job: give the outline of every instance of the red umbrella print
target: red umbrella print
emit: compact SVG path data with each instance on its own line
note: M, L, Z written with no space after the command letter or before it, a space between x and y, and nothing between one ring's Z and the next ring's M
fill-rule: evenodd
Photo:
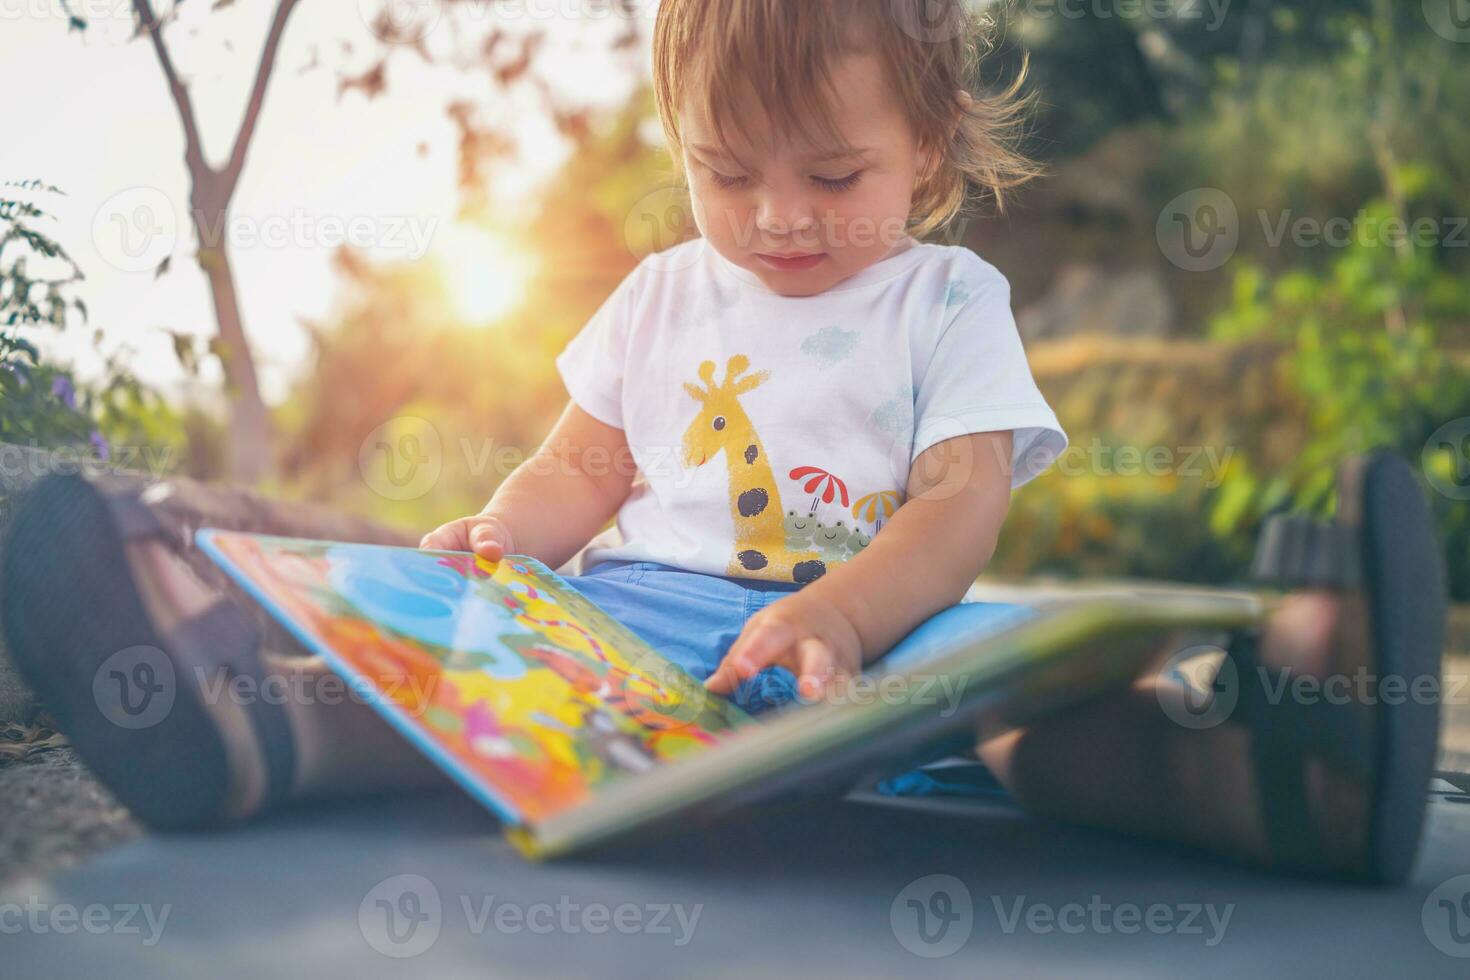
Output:
M829 504L836 498L840 497L841 505L846 508L849 502L848 492L845 483L838 477L820 468L811 466L801 466L790 471L789 478L800 481L805 480L803 488L806 492L815 494L809 511L814 516L818 500Z

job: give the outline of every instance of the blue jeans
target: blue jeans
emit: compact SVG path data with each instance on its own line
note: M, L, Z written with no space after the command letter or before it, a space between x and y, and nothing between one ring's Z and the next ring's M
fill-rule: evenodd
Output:
M567 580L571 586L646 642L653 650L700 681L710 677L751 616L799 588L796 584L742 580L687 571L653 562L607 561ZM795 696L795 677L783 667L775 667L742 684L732 700L751 714L792 701Z
M712 674L751 616L800 588L796 584L724 577L692 572L652 562L607 561L567 580L570 585L649 644L654 650L701 681ZM966 603L940 613L911 633L873 669L881 671L910 669L958 636L976 637L1031 614L1027 607L1002 603ZM796 698L795 678L785 667L774 667L744 683L733 699L751 714L788 703Z

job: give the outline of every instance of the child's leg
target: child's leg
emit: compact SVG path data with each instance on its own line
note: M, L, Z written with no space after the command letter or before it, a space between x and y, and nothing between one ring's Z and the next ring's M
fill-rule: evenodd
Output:
M280 697L290 729L295 761L291 797L299 799L403 790L447 783L444 776L368 706L348 696L345 686L320 658L261 651L265 671L253 696ZM166 633L209 607L218 597L193 575L181 574L174 553L153 539L128 544L129 566L153 621ZM239 820L260 810L265 794L265 774L259 754L252 750L255 736L243 707L227 694L211 701L211 715L220 727L229 760L230 790L226 817Z
M296 770L292 795L299 800L448 787L449 779L368 706L349 698L330 697L304 699L289 703L288 715L296 748ZM289 689L341 691L342 685L319 657L302 658L267 654L267 669L288 679Z
M50 477L19 502L5 534L3 616L7 644L18 669L57 718L85 763L141 821L160 829L192 829L242 819L289 798L412 787L442 778L364 704L354 702L339 683L326 698L327 672L317 660L271 654L271 633L223 595L223 573L191 547L195 527L218 526L318 537L351 537L393 543L391 532L361 522L178 481L145 489L131 481Z
M1181 842L1249 860L1265 861L1267 852L1251 757L1249 729L1235 722L1199 729L1178 725L1162 708L1163 699L1184 697L1184 690L1174 682L1156 675L1146 678L1122 695L1101 699L1056 719L991 739L979 747L983 759L1007 788L1030 809L1055 818ZM1327 668L1334 623L1342 617L1341 600L1323 591L1290 595L1267 625L1261 656L1263 666L1293 666L1299 675L1321 676ZM1320 828L1329 817L1334 823L1353 822L1352 794L1336 793L1329 770L1315 767L1312 823ZM1351 838L1349 826L1324 834L1326 844Z
M1442 554L1428 502L1411 465L1395 453L1380 451L1345 461L1337 476L1337 514L1331 523L1278 524L1271 548L1258 556L1258 567L1274 582L1298 586L1271 609L1262 629L1233 635L1225 663L1234 670L1213 683L1221 720L1209 728L1175 723L1163 705L1182 691L1156 680L1119 697L986 743L982 753L1016 795L1042 813L1194 844L1287 869L1341 872L1379 882L1400 881L1410 871L1422 833L1426 792L1436 752L1447 589Z

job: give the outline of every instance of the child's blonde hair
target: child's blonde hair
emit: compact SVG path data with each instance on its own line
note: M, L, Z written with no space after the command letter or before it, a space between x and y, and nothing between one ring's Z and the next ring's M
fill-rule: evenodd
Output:
M743 94L753 93L781 134L818 130L843 145L827 107L833 64L845 53L877 52L922 146L935 156L916 190L909 222L912 235L921 236L943 227L963 209L972 187L993 195L1000 206L1004 192L1037 175L1039 169L1016 148L1026 123L1029 99L1020 94L1022 77L1000 94L983 97L971 91L982 48L989 48L985 25L959 0L661 0L653 38L655 100L675 163L683 158L678 117L681 99L688 92L711 121L721 149L731 156L727 125L731 121L744 132L737 108ZM959 100L958 91L970 93L970 100Z

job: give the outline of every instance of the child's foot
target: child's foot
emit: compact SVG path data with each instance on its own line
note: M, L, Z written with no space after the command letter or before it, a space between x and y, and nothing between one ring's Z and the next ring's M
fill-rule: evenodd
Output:
M1331 525L1319 525L1278 571L1283 579L1332 579L1322 588L1306 588L1287 597L1258 637L1240 636L1230 650L1240 697L1231 718L1247 725L1254 797L1259 801L1263 856L1271 866L1301 870L1331 870L1378 882L1401 881L1411 868L1421 834L1428 784L1436 752L1446 594L1442 559L1428 505L1408 463L1396 454L1382 451L1347 461L1339 471L1337 515ZM1309 552L1331 555L1329 563L1315 562Z
M131 493L106 493L79 477L53 477L43 481L16 511L5 550L4 624L9 648L23 676L54 714L89 768L140 820L158 829L195 829L243 819L289 794L294 770L292 738L283 706L263 696L259 637L253 623L235 606L207 590L166 542L155 518Z

